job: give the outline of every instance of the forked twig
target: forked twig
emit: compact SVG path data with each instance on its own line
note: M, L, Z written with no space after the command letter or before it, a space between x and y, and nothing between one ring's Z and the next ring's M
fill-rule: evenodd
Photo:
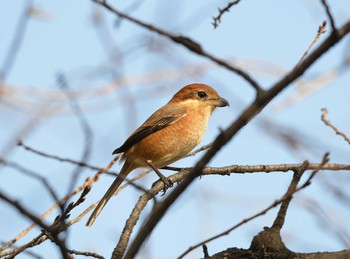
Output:
M326 12L331 24L332 29L335 33L337 30L337 29L335 25L335 22L333 16L330 11L330 9L327 2L325 1L327 0L321 0L322 3L326 11Z

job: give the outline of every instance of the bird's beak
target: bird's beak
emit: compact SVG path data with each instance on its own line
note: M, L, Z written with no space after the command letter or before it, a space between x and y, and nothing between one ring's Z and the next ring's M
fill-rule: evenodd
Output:
M217 100L216 106L219 107L223 107L230 106L228 101L226 99L219 97L221 98Z

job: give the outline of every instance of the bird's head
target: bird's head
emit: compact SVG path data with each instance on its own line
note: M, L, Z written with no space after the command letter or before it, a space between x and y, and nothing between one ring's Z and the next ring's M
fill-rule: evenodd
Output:
M229 106L229 102L225 99L219 96L217 92L211 87L207 85L195 83L196 84L190 84L184 87L177 92L170 101L169 103L173 103L193 105L198 106L204 108L208 108L211 112L217 107L222 107Z

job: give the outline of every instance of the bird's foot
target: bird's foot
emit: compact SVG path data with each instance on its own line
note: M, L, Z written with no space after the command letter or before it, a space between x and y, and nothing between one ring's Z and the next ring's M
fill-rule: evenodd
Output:
M168 189L172 187L173 186L173 182L168 178L163 176L164 177L160 177L160 181L162 181L164 185L163 190L162 189L163 193L162 192L161 196L164 196L167 190Z
M154 171L159 177L160 179L151 186L153 187L158 181L162 181L164 185L163 190L163 194L160 195L163 196L166 192L167 189L173 186L173 182L168 178L163 175L154 165L153 167L152 161L148 161L150 160L146 161L146 162Z
M164 187L163 187L161 196L165 195L165 194L167 190L168 189L172 187L174 183L168 178L163 175L159 177L161 178L151 185L153 186L151 187L154 187L157 183L161 181L162 182L163 182Z

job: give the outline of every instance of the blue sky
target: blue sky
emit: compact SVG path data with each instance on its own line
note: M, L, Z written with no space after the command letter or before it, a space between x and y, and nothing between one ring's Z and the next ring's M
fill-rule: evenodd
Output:
M73 1L32 1L38 12L31 17L13 67L3 83L8 90L0 102L0 153L6 160L15 162L46 177L60 197L66 194L74 166L38 156L14 145L16 137L28 145L51 154L79 160L83 153L84 137L81 127L57 81L57 74L63 73L75 94L93 132L93 138L89 163L103 168L112 158L111 153L139 125L155 110L166 103L176 91L186 84L194 82L203 82L211 85L230 102L231 107L215 110L202 144L211 142L222 128L229 126L254 97L253 89L238 76L229 72L155 34L126 21L118 21L115 16L90 1ZM154 1L110 1L117 8L128 11L133 4L131 15L169 31L191 37L209 52L243 67L266 88L295 66L316 35L318 27L327 17L319 1L243 1L222 16L222 23L214 30L211 23L218 7L225 7L226 1ZM350 74L343 61L349 56L350 39L347 37L312 66L299 81L288 88L211 160L211 166L298 163L306 159L319 163L324 152L329 151L332 163L349 163L348 144L320 121L321 108L327 107L331 121L349 135L350 106L348 101ZM208 176L196 181L172 208L157 227L141 253L139 258L174 258L192 245L224 230L264 208L284 194L292 175L284 173L220 176ZM297 194L292 202L282 233L285 243L290 249L301 252L342 250L348 247L329 231L316 212L324 210L333 224L342 226L343 231L349 233L349 209L325 187L329 183L348 193L349 175L345 172L321 172L308 188ZM140 193L130 186L110 202L92 228L85 228L85 219L71 228L67 245L72 249L94 251L105 256L109 256L129 214ZM40 183L8 167L1 167L0 172L1 191L18 200L26 207L39 215L55 203ZM276 213L276 209L224 237L208 244L211 255L232 246L247 248L253 236L272 223ZM0 1L0 69L8 52L20 16L28 1ZM1 221L0 240L5 241L12 238L31 223L7 204L0 202ZM72 216L76 216L104 193L112 181L112 177L104 176L95 184L86 201ZM281 127L298 135L305 145L296 151L279 141L273 130ZM328 1L338 26L349 19L349 6L346 0ZM31 250L51 258L59 258L58 250L51 242ZM288 103L298 93L302 82L320 89L292 104ZM201 155L176 162L177 166L193 166ZM157 178L152 173L138 182L148 188ZM78 185L95 172L86 169L78 179ZM197 258L203 254L198 248L187 258ZM35 230L18 243L22 244L35 236ZM98 26L93 17L101 19ZM328 35L329 30L321 37L321 41ZM147 216L144 212L140 224Z

